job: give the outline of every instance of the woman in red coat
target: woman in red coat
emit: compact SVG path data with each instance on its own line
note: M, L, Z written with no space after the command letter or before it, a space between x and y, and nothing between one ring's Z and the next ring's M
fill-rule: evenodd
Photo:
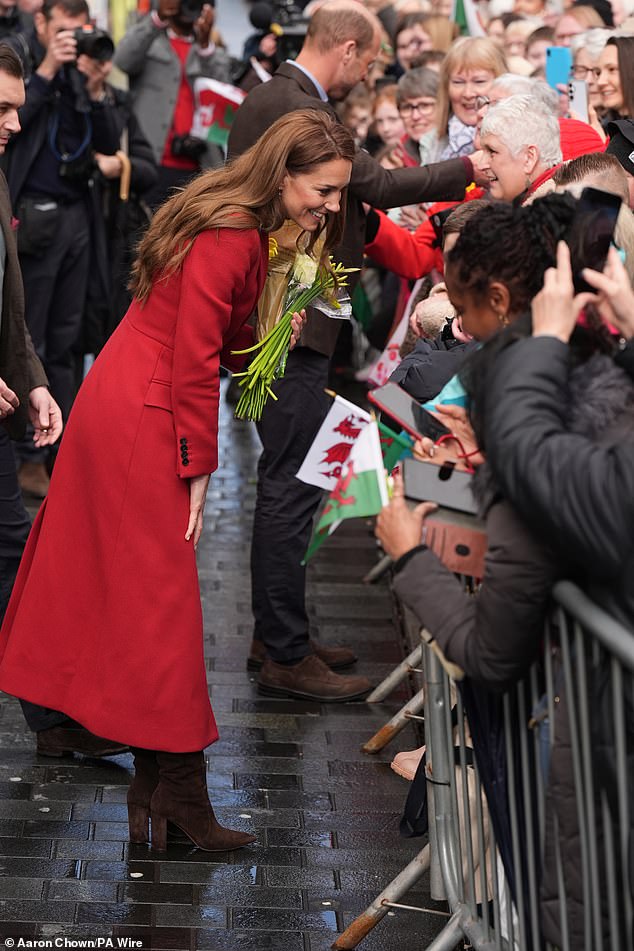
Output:
M220 363L237 370L231 351L248 347L253 335L246 322L253 314L266 277L269 234L290 218L309 234L309 249L319 233L325 234L324 253L339 243L343 227L339 200L349 179L354 148L350 133L323 111L309 110L289 114L275 123L249 151L224 168L204 173L159 209L141 245L133 279L134 301L84 382L74 406L49 491L30 535L0 638L0 690L66 714L97 735L129 744L135 754L135 775L128 797L131 842L147 842L151 811L153 848L165 849L167 820L175 822L201 849L233 849L252 841L254 837L219 827L207 798L203 749L219 736L208 697L203 653L202 616L195 556L210 475L217 467L217 424Z

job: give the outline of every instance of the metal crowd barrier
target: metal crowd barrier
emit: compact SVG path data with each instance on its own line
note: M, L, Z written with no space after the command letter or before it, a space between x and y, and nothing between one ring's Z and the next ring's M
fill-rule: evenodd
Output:
M488 694L466 683L457 687L450 681L437 655L424 643L422 652L430 839L421 852L334 943L334 949L354 949L391 908L426 911L400 902L415 882L429 870L431 898L448 901L448 922L426 951L449 951L465 941L478 951L621 951L634 948L633 913L634 865L634 635L601 610L570 582L559 582L554 591L555 609L544 636L540 659L519 684L503 695ZM547 773L560 789L559 797L553 796ZM479 750L494 748L497 755L481 757ZM544 902L544 877L548 877L548 903ZM562 776L569 797L561 797Z

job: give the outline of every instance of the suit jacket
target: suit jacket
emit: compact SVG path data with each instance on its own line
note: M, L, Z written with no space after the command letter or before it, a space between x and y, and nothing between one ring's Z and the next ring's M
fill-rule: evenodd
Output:
M0 222L6 247L6 258L2 302L2 316L0 330L0 376L17 395L21 403L13 415L6 418L3 423L12 438L20 439L24 434L28 417L28 397L31 390L37 386L48 385L48 381L42 365L35 352L24 318L24 294L15 238L12 226L12 215L8 187L4 175L0 171Z
M378 208L387 208L424 201L462 200L468 180L466 163L459 159L424 167L393 170L386 170L365 151L359 150L355 157L346 205L346 225L342 245L332 253L336 261L342 261L348 266L361 267L365 238L365 217L362 202ZM301 70L289 63L282 63L270 81L253 89L238 109L231 129L228 146L229 158L235 157L249 148L277 119L293 110L311 108L322 109L337 117L332 105L321 100L313 83ZM326 355L332 355L339 328L339 322L311 312L302 336L302 344ZM351 288L356 282L358 275L352 275Z

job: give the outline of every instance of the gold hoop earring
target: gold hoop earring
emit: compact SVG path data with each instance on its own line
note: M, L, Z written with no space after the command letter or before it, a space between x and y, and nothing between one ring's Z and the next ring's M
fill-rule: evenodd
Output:
M502 313L497 313L498 322L499 322L501 326L506 326L509 324L509 320L507 315Z

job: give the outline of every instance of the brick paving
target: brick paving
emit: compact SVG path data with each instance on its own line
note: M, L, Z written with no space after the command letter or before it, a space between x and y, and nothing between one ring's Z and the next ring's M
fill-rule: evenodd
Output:
M258 440L253 426L233 421L224 403L221 418L221 464L212 480L199 562L205 617L205 649L211 697L220 730L221 740L208 750L208 784L221 822L256 832L258 843L235 853L210 855L184 845L171 846L167 855L157 860L147 847L128 845L125 800L132 757L122 756L101 762L71 757L57 760L38 757L16 701L0 694L0 937L89 939L125 937L143 939L143 951L323 951L422 846L423 840L401 840L397 823L408 786L387 765L394 752L419 743L409 728L384 754L368 758L359 748L406 698L403 693L380 705L329 705L259 697L245 665L251 634L248 558ZM309 576L313 633L325 642L354 644L360 654L359 671L377 682L403 657L387 583L368 589L359 580L375 559L374 541L367 523L345 523L317 556ZM442 918L399 911L387 917L359 947L368 951L423 949L442 926ZM430 905L424 882L407 896L407 903Z

